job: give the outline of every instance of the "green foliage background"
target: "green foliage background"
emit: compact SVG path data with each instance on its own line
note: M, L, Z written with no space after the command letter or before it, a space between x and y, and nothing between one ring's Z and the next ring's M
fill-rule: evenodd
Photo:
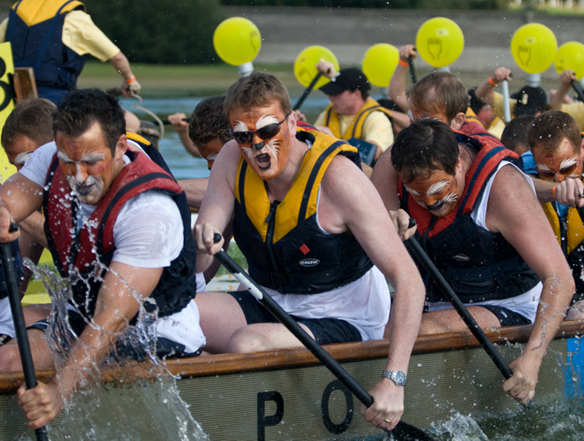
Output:
M213 32L218 24L227 17L218 0L84 0L88 12L97 25L128 57L131 62L178 64L211 63L216 56L212 43Z
M228 6L295 6L318 7L335 7L378 8L424 9L505 9L510 1L507 0L222 0L222 4Z

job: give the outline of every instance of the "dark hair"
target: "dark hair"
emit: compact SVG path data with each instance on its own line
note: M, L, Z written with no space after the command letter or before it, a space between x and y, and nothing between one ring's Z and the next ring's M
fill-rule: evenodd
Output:
M433 170L442 170L454 176L459 155L458 141L454 133L448 125L434 118L423 118L414 122L400 131L396 138L391 151L391 158L393 166L400 174L403 181L407 183L420 176L430 176Z
M98 89L75 90L65 97L55 112L53 120L53 132L61 132L67 136L73 138L79 137L88 130L97 121L100 126L106 143L114 155L116 145L121 135L125 134L125 121L124 112L116 98Z
M581 153L581 135L577 123L569 114L559 111L547 111L536 117L528 133L529 144L532 150L536 145L542 147L546 153L551 155L555 154L563 138L566 137L572 146L575 153Z
M272 75L261 72L254 72L249 76L240 78L228 89L224 104L224 109L225 115L229 118L230 112L237 108L246 109L257 107L266 107L270 106L273 100L277 100L280 104L281 109L285 116L292 112L292 107L287 89L279 79Z
M54 104L48 100L40 98L34 98L25 100L19 103L9 115L2 129L1 142L5 150L10 150L13 139L20 135L24 135L40 146L54 140L54 134L52 124L53 114L56 108Z
M199 103L193 112L188 127L188 134L193 143L198 147L206 144L214 139L219 138L224 144L232 139L230 124L224 112L223 108L225 96L214 96L206 98Z
M411 87L407 94L411 104L420 110L432 111L434 113L444 114L449 123L455 118L458 113L462 113L466 114L469 104L469 96L467 90L461 80L454 75L448 72L433 72L420 80Z
M517 152L519 148L523 146L524 148L529 149L528 133L534 122L535 117L530 115L523 115L514 118L507 124L501 135L501 143L508 149Z

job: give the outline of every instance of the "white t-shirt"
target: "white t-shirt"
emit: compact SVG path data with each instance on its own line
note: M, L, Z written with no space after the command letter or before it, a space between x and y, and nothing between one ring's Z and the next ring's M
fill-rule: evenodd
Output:
M540 298L543 287L541 281L532 289L518 296L506 299L491 300L482 302L468 303L466 305L470 306L491 305L503 307L522 315L533 322L535 319ZM488 231L486 224L486 216L490 192L494 179L501 168L508 165L518 168L509 161L501 161L496 171L485 184L485 188L481 199L476 203L471 215L474 222L480 227ZM429 304L429 311L448 309L453 308L449 302L437 302ZM521 172L524 177L534 192L535 193L533 182L528 176Z
M169 195L156 190L149 190L130 199L119 212L114 225L113 235L116 248L112 260L139 268L160 268L170 266L171 261L178 257L182 249L183 243L183 225L178 207ZM57 150L56 144L52 142L42 146L31 155L19 173L44 188L46 176L53 158ZM82 204L78 214L85 221L97 206ZM124 156L125 165L131 161Z

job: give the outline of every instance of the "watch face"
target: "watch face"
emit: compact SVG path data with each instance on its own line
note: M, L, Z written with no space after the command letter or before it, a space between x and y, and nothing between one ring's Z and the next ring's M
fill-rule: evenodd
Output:
M400 386L405 385L407 376L406 378L406 374L400 371L394 371L394 378L393 378L396 384L396 385Z

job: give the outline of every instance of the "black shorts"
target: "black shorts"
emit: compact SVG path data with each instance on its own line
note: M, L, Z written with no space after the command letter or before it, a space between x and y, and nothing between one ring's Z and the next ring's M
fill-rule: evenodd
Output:
M321 345L326 344L363 341L360 332L351 324L343 320L331 318L315 319L306 319L292 316L297 322L305 325L312 333L316 341ZM228 293L234 297L238 302L246 318L247 324L266 323L279 323L277 319L247 291L237 291Z
M527 325L532 324L532 321L520 314L503 307L492 305L478 305L490 311L499 319L501 326L512 326Z
M202 348L194 353L185 353L185 346L164 337L158 337L156 343L156 353L159 358L174 357L189 357L201 355ZM147 355L142 346L138 344L120 341L115 343L110 359L111 358L115 360L130 359L140 361L146 361ZM76 338L79 337L87 325L85 318L78 312L74 310L68 309L69 332ZM37 329L43 331L48 327L48 319L43 319L32 324L26 329Z

